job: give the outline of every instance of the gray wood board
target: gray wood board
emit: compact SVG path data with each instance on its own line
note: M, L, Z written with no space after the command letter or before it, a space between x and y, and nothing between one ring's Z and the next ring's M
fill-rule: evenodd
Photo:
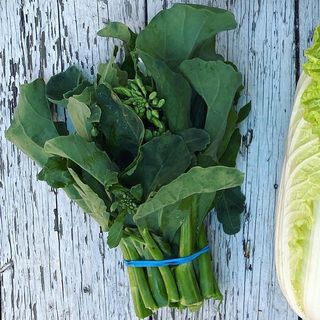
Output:
M0 319L135 319L127 279L120 252L106 248L105 238L94 221L85 215L60 192L55 192L36 180L37 166L4 139L4 131L9 125L13 109L17 105L18 85L42 75L45 79L75 63L90 77L96 69L98 62L106 60L114 42L96 37L96 32L106 21L115 20L127 23L137 31L160 10L172 5L172 1L149 0L93 1L66 0L48 1L41 0L11 1L5 0L0 2L0 239ZM245 78L247 99L252 99L253 110L248 120L242 125L243 145L238 167L247 174L244 189L247 196L247 211L241 232L233 237L226 236L212 214L209 236L219 282L225 298L221 306L208 301L198 313L174 312L168 309L161 310L154 318L161 319L290 320L296 318L280 292L275 275L273 252L274 207L291 107L296 79L303 61L303 50L307 47L320 16L319 5L316 1L272 0L247 1L241 0L192 1L226 8L234 13L240 25L235 31L219 35L218 50L238 65Z

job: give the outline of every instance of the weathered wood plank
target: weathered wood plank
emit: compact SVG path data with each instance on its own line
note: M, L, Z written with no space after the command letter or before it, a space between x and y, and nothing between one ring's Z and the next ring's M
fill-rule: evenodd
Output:
M299 56L297 57L300 63L300 68L302 68L304 61L305 63L304 50L311 45L315 28L320 25L320 3L317 1L308 0L304 1L299 1L297 0L298 16L296 20L297 24L300 28L297 28L297 33L296 37L299 42Z
M247 122L242 126L243 140L242 154L239 158L239 167L247 174L244 190L247 195L247 214L241 233L233 237L225 236L213 215L211 221L211 235L212 249L221 288L225 296L223 304L218 308L211 303L207 304L199 314L191 315L162 311L160 318L167 319L175 318L212 319L216 314L215 319L292 319L296 318L283 297L277 283L273 262L273 238L274 214L276 191L274 186L278 183L282 160L295 83L294 5L294 1L218 1L190 1L226 8L232 11L240 25L235 31L219 36L218 45L219 50L239 67L244 76L247 94L252 100L253 110ZM175 1L152 1L148 8L149 19L163 6L170 6Z
M144 1L136 1L98 1L94 3L90 1L59 1L55 2L39 1L11 1L0 4L0 29L5 31L0 34L0 81L1 87L0 146L1 150L0 173L0 195L1 199L0 214L1 227L0 248L0 268L8 263L9 268L1 268L1 317L5 319L130 319L133 313L127 282L120 256L116 250L106 250L104 237L94 223L67 200L63 194L55 194L42 183L36 181L37 167L4 139L4 129L9 126L12 109L16 104L19 83L36 78L39 74L46 78L72 64L79 65L89 77L99 62L107 58L109 50L107 40L96 38L96 32L108 19L124 21L134 29L144 25L145 14Z
M56 43L52 41L47 51L44 46L46 42L45 37L50 35L53 39L57 36L56 7L44 2L40 4L30 3L21 4L17 2L11 1L1 5L0 23L1 27L1 64L2 68L0 77L1 89L1 124L0 128L1 164L1 180L3 186L0 190L1 204L1 246L0 265L12 260L13 266L1 273L1 312L4 319L27 319L36 318L38 308L43 309L47 307L47 317L55 316L56 309L54 303L60 300L60 290L51 289L57 272L57 262L54 251L57 246L57 239L54 230L54 220L55 196L44 184L39 184L36 180L37 167L23 156L10 144L4 140L4 130L9 124L12 108L16 105L18 85L26 80L32 79L43 73L46 68L51 68L50 72L55 71L56 63L50 56L54 56L57 49Z

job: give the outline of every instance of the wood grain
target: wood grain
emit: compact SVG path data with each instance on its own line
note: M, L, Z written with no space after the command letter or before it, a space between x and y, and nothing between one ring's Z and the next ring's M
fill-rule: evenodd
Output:
M2 31L0 37L0 83L1 87L0 144L1 151L0 174L0 196L1 200L0 215L1 226L0 230L0 267L9 263L9 268L1 268L1 319L130 319L134 315L129 294L128 283L118 251L106 249L104 234L101 234L98 226L86 216L61 193L56 194L44 184L36 181L37 167L15 148L4 139L4 130L9 126L12 110L16 103L19 85L40 75L47 79L51 75L64 69L70 64L76 64L90 77L99 62L107 58L110 45L107 41L96 37L96 32L107 20L117 20L126 22L134 29L144 25L145 14L144 1L98 1L94 3L90 1L23 1L8 1L0 4L0 23Z
M139 30L160 10L171 6L174 1L166 0L81 0L59 0L55 1L35 0L5 0L0 3L0 230L0 320L23 319L134 319L127 278L119 251L107 249L104 236L94 222L84 214L60 192L55 193L43 183L36 181L37 166L4 139L4 131L9 125L13 109L16 105L19 85L38 76L48 77L72 64L78 65L88 77L92 76L99 62L106 60L114 42L96 38L96 32L106 21L115 20L127 23L135 30ZM247 89L243 101L252 99L253 110L248 121L242 125L243 143L239 166L246 174L245 192L247 196L247 211L242 230L236 237L225 236L213 213L209 230L216 271L225 299L220 307L209 300L199 313L175 312L165 309L156 314L153 319L286 320L296 319L282 295L277 284L273 261L273 230L275 201L296 78L303 61L303 50L307 47L320 14L319 4L314 1L276 0L244 1L239 0L192 1L225 8L233 11L240 25L235 31L219 35L218 50L240 67Z

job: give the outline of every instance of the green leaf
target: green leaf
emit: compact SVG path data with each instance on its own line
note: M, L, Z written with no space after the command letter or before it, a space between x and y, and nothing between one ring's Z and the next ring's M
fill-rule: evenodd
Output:
M251 110L252 106L251 100L250 102L249 102L239 110L238 116L238 120L237 122L239 123L246 119L248 116Z
M67 160L63 158L54 156L49 158L48 161L40 172L38 173L37 178L42 181L46 181L49 185L50 186L54 188L63 188L73 183L73 179L68 170L67 165Z
M204 150L210 142L210 137L208 133L204 130L196 128L190 128L185 130L178 133L184 140L190 152L191 153L195 153L195 152Z
M222 224L224 232L231 235L235 234L240 231L241 227L241 216L245 209L245 197L242 193L240 187L236 187L222 191L217 194L216 205L216 209L218 220Z
M111 86L113 88L119 86L125 86L127 85L128 75L126 71L122 71L119 67L115 62L115 57L113 57L106 63L100 64L98 68L98 72L100 76L99 84L103 84Z
M112 93L111 89L103 85L99 85L97 92L97 103L100 107L102 112L100 123L101 127L100 128L106 139L107 152L115 159L116 163L122 167L127 166L137 156L139 147L143 141L144 133L144 126L140 118L128 107L124 105L119 101L114 100L115 97Z
M191 103L191 117L192 127L195 127L200 129L204 129L206 120L207 110L207 106L203 98L198 94L194 91L193 92Z
M130 43L134 34L129 28L129 27L124 24L120 22L109 22L103 29L99 30L97 34L102 37L110 37L119 39L126 43Z
M162 11L158 14L152 20L138 36L136 43L138 54L145 53L151 56L156 60L164 62L170 68L174 70L185 60L190 59L197 48L210 39L214 40L215 35L219 32L233 29L237 26L233 14L223 9L213 8L197 5L175 4L172 8Z
M233 134L237 127L238 115L236 111L232 109L231 109L228 116L227 123L224 135L220 144L219 145L217 153L218 159L224 154L229 144L231 138ZM239 150L238 148L237 153Z
M212 194L220 190L236 187L241 185L243 181L243 174L233 168L216 166L207 168L195 167L191 168L188 172L181 175L170 183L162 187L154 196L144 203L140 205L134 218L137 224L142 227L146 227L156 232L160 230L163 232L167 229L171 229L171 235L181 226L190 212L184 202L190 197L201 194ZM175 210L165 210L170 207Z
M82 81L82 74L75 66L71 66L65 71L55 75L51 77L47 84L46 92L48 100L54 103L59 105L66 106L67 104L67 99L63 96L70 91L74 90Z
M167 242L173 243L177 234L179 229L185 221L186 217L190 214L190 198L187 198L180 201L164 207L164 208L155 211L150 215L140 220L136 224L146 227L150 230L162 236ZM179 246L179 239L175 244Z
M47 153L55 155L72 160L73 161L99 181L104 187L117 183L117 173L113 164L106 153L98 149L93 142L89 142L77 135L70 135L55 138L47 141L44 148Z
M74 98L80 102L81 102L89 106L90 106L96 102L96 91L94 86L92 85L87 87L79 94L77 94L73 95L73 99Z
M180 175L189 167L191 160L191 155L183 139L177 135L163 135L148 142L143 145L140 150L141 156L137 163L134 171L130 176L124 177L125 182L131 185L141 184L143 188L145 197L161 186L168 183Z
M143 189L141 184L138 184L130 188L130 193L136 200L140 202L141 200L142 202L143 193Z
M69 91L62 95L66 101L67 99L73 96L81 95L86 88L91 87L92 87L92 85L91 83L87 81L82 81L78 86L73 89Z
M157 85L157 90L160 96L165 99L166 102L163 108L169 127L172 132L178 132L190 127L190 115L191 87L182 75L173 71L162 61L154 58L145 52L140 52L140 55L148 70Z
M197 234L199 234L200 230L203 225L205 218L208 214L214 207L214 202L216 194L215 192L211 193L208 193L198 194L192 197L193 203L194 201L194 206L198 208L196 218L196 230Z
M124 41L125 59L121 66L121 69L126 71L127 75L131 78L135 77L136 62L136 58L134 50L135 48L135 44L137 36L132 30L122 23L118 22L111 22L106 25L106 27L99 31L97 35L104 37L110 37L118 39ZM124 75L123 71L121 72L119 68L118 73L118 77L120 74L120 84L124 80L123 75Z
M41 78L28 84L22 85L20 88L20 93L19 102L14 114L12 124L6 132L6 138L13 143L27 155L35 161L41 166L44 166L48 160L49 156L44 150L43 148L46 141L59 135L54 124L45 94L45 83Z
M91 135L91 131L93 127L92 122L91 124L88 120L91 115L91 111L89 107L85 104L72 97L70 97L68 101L67 109L73 125L78 135L85 139L85 140L90 141L92 140Z
M216 53L215 48L215 39L209 38L211 39L209 39L205 41L196 49L191 58L196 58L196 57L206 61L211 61L220 60L224 61L224 59L222 55Z
M89 186L82 182L78 175L73 169L69 168L69 171L76 183L74 187L82 198L88 210L87 213L91 215L100 225L103 231L108 231L109 219L110 215L104 202Z
M204 155L210 156L213 160L217 160L217 152L224 135L226 129L228 117L230 111L236 94L242 82L240 73L235 71L233 67L221 61L214 61L206 62L196 58L196 59L185 61L181 64L180 68L183 73L190 82L194 88L204 99L208 107L205 128L210 135L211 143Z
M96 106L98 105L94 105L90 107L91 114L89 118L88 119L89 122L92 123L99 123L101 118L102 111L101 111L100 107Z
M240 149L242 137L241 136L239 129L236 129L233 133L231 137L228 145L224 154L220 157L219 162L222 165L231 167L235 167L236 165L236 160Z
M76 165L73 162L72 164L69 160L69 167L70 167L77 172L78 172L80 177L82 181L92 189L104 202L108 208L111 206L111 200L109 195L107 194L106 189L99 181L86 171L80 168Z
M165 115L168 120L170 130L173 132L179 132L190 127L190 109L191 89L187 81L178 72L178 66L185 60L191 58L196 49L209 39L213 41L215 36L218 32L235 28L236 24L235 20L232 14L225 10L193 5L176 4L170 9L161 11L146 27L138 36L136 42L136 47L138 55L142 60L147 69L148 73L152 74L157 86L158 92L166 101L164 108Z
M74 184L72 184L63 188L64 191L70 199L76 203L80 208L82 208L85 213L89 213L90 211L90 209L77 190Z
M125 218L127 214L126 212L122 212L117 216L109 230L107 239L107 243L110 248L113 248L118 246L121 240L123 234L123 230Z

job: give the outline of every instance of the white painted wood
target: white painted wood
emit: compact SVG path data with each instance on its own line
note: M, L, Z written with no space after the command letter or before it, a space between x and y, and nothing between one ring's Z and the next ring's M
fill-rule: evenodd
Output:
M0 243L1 319L9 320L14 319L132 319L134 314L129 293L128 283L118 250L107 250L105 240L96 224L87 217L60 192L56 195L43 183L36 181L37 167L4 139L4 131L9 125L12 108L16 105L17 87L26 80L30 81L40 74L46 78L72 64L79 65L89 77L92 67L96 68L99 61L105 60L109 51L107 41L96 37L96 32L108 19L124 21L134 29L144 25L145 14L144 1L43 1L16 1L0 2L0 134L0 200Z
M0 2L0 226L0 283L1 319L73 319L135 319L129 292L127 278L118 250L106 249L105 239L94 222L84 214L61 193L55 194L43 183L36 181L37 167L4 139L4 129L9 126L12 109L16 104L18 85L41 74L46 78L74 63L82 68L88 76L95 70L98 62L106 59L112 43L94 36L96 32L108 19L127 22L133 29L138 30L161 9L171 5L173 1L145 0L60 0L56 1L34 0L6 0ZM244 143L239 163L240 168L246 173L245 191L248 198L248 210L242 231L239 235L231 237L224 235L213 215L210 229L212 250L215 260L215 267L225 299L220 307L208 301L199 313L193 314L163 310L153 318L159 319L280 320L296 319L281 294L276 281L273 263L273 228L276 191L274 187L279 181L284 147L295 83L296 65L295 55L294 0L279 1L275 0L243 1L226 0L202 1L195 2L227 8L234 12L239 23L239 29L219 37L219 50L239 66L244 75L247 91L253 102L253 110L249 119L242 127ZM300 2L300 54L320 15L318 4L311 0Z

